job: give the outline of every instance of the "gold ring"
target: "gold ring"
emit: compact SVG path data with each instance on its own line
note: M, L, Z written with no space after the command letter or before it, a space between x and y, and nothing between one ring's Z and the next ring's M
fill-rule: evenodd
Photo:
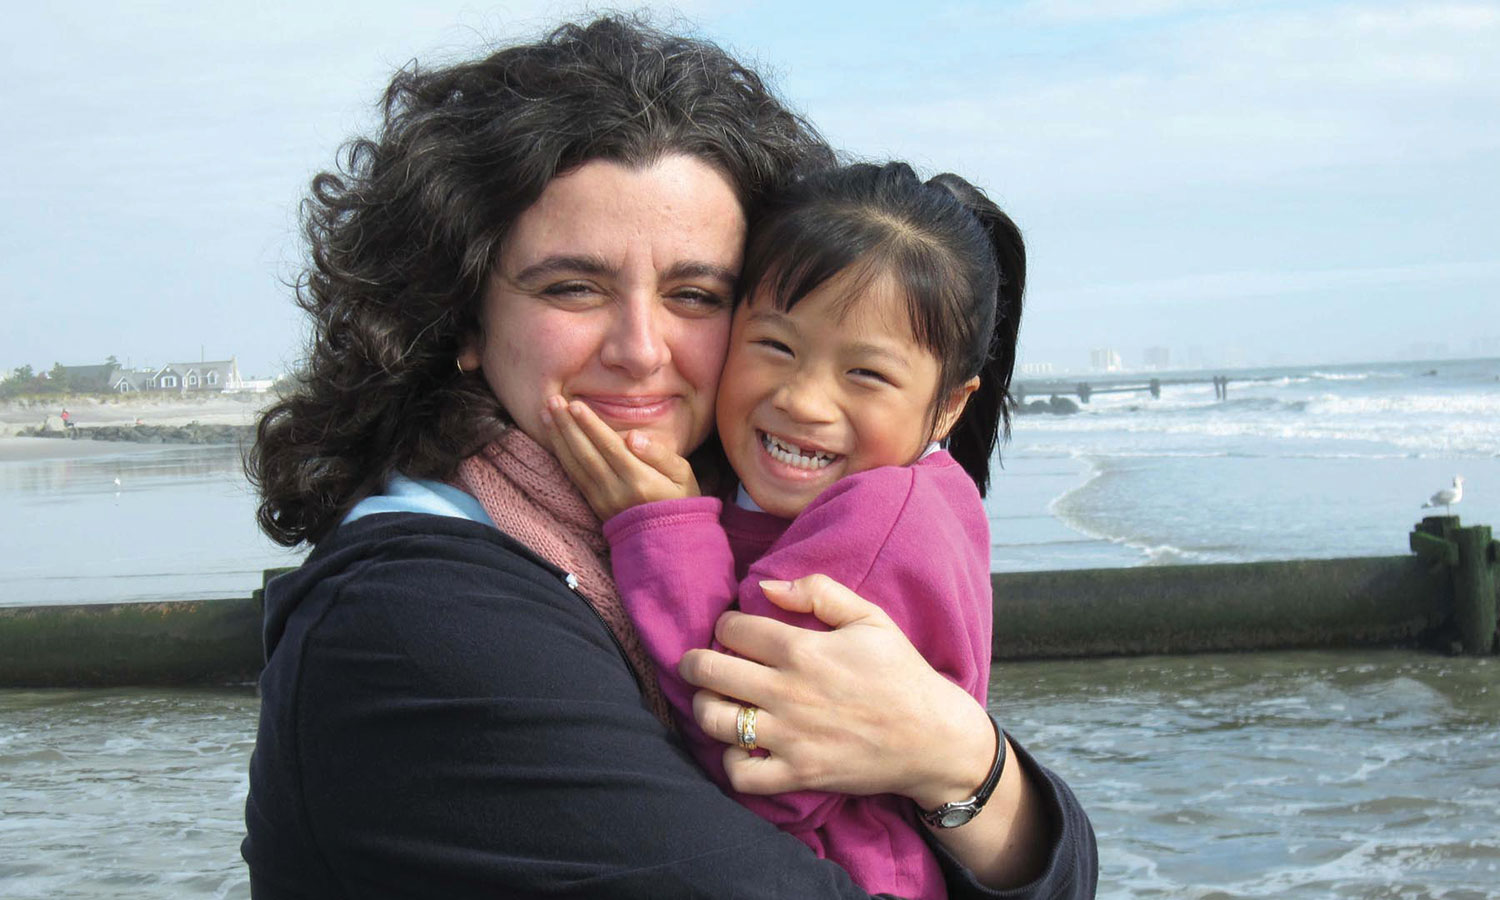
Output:
M740 747L748 751L756 750L756 725L758 710L755 706L741 705L737 714L736 725L737 742Z

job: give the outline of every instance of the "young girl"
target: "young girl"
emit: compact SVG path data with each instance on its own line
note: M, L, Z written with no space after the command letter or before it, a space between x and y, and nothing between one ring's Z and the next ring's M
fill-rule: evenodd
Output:
M713 645L714 622L730 607L821 629L813 616L790 614L765 599L771 583L822 572L882 606L931 664L984 702L992 642L988 526L981 502L997 437L1008 425L1008 398L1024 284L1024 247L1015 224L977 189L953 174L922 182L906 164L853 165L805 179L773 203L752 231L717 401L718 434L739 483L733 503L699 495L687 462L651 446L638 433L615 434L581 402L550 398L545 416L558 457L605 524L618 590L656 665L662 687L696 759L735 798L845 868L866 891L915 898L944 897L943 877L921 831L966 823L983 804L1004 761L1005 742L997 727L997 757L990 777L969 801L920 812L907 798L805 792L767 796L734 793L725 766L758 762L745 756L769 722L753 707L742 707L737 723L741 750L728 751L697 729L692 712L693 688L676 674L683 652Z

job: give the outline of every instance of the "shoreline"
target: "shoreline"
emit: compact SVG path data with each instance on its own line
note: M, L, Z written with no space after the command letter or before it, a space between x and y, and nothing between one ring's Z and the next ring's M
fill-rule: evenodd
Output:
M135 455L173 449L180 450L186 446L227 446L223 445L197 445L79 440L4 435L0 435L0 464L15 462L27 462L105 457L115 455Z
M24 429L40 428L61 431L63 427L60 414L66 407L74 424L84 428L139 425L181 427L194 424L207 425L253 426L266 406L279 399L274 393L220 394L174 398L132 396L114 397L77 396L60 399L13 401L0 402L0 438L16 436Z

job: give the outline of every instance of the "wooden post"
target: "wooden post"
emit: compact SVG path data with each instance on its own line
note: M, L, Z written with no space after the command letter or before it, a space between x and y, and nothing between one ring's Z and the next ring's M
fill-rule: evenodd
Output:
M1493 540L1490 526L1461 526L1459 516L1427 516L1414 529L1410 536L1410 548L1435 570L1446 570L1453 591L1453 616L1463 653L1471 655L1488 655L1495 646L1497 622L1495 566L1500 553L1500 543Z
M1489 526L1470 526L1455 529L1452 538L1458 549L1459 563L1452 569L1456 619L1464 652L1469 655L1489 655L1495 644L1497 620L1494 569L1496 549Z

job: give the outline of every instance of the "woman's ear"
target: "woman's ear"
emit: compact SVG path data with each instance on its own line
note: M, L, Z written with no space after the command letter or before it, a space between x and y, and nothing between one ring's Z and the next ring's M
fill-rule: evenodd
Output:
M946 438L961 416L970 397L980 384L980 378L976 375L954 389L942 400L937 416L932 440L940 442Z
M480 351L481 341L476 335L468 340L457 356L458 367L465 372L474 372L482 367L482 356Z

